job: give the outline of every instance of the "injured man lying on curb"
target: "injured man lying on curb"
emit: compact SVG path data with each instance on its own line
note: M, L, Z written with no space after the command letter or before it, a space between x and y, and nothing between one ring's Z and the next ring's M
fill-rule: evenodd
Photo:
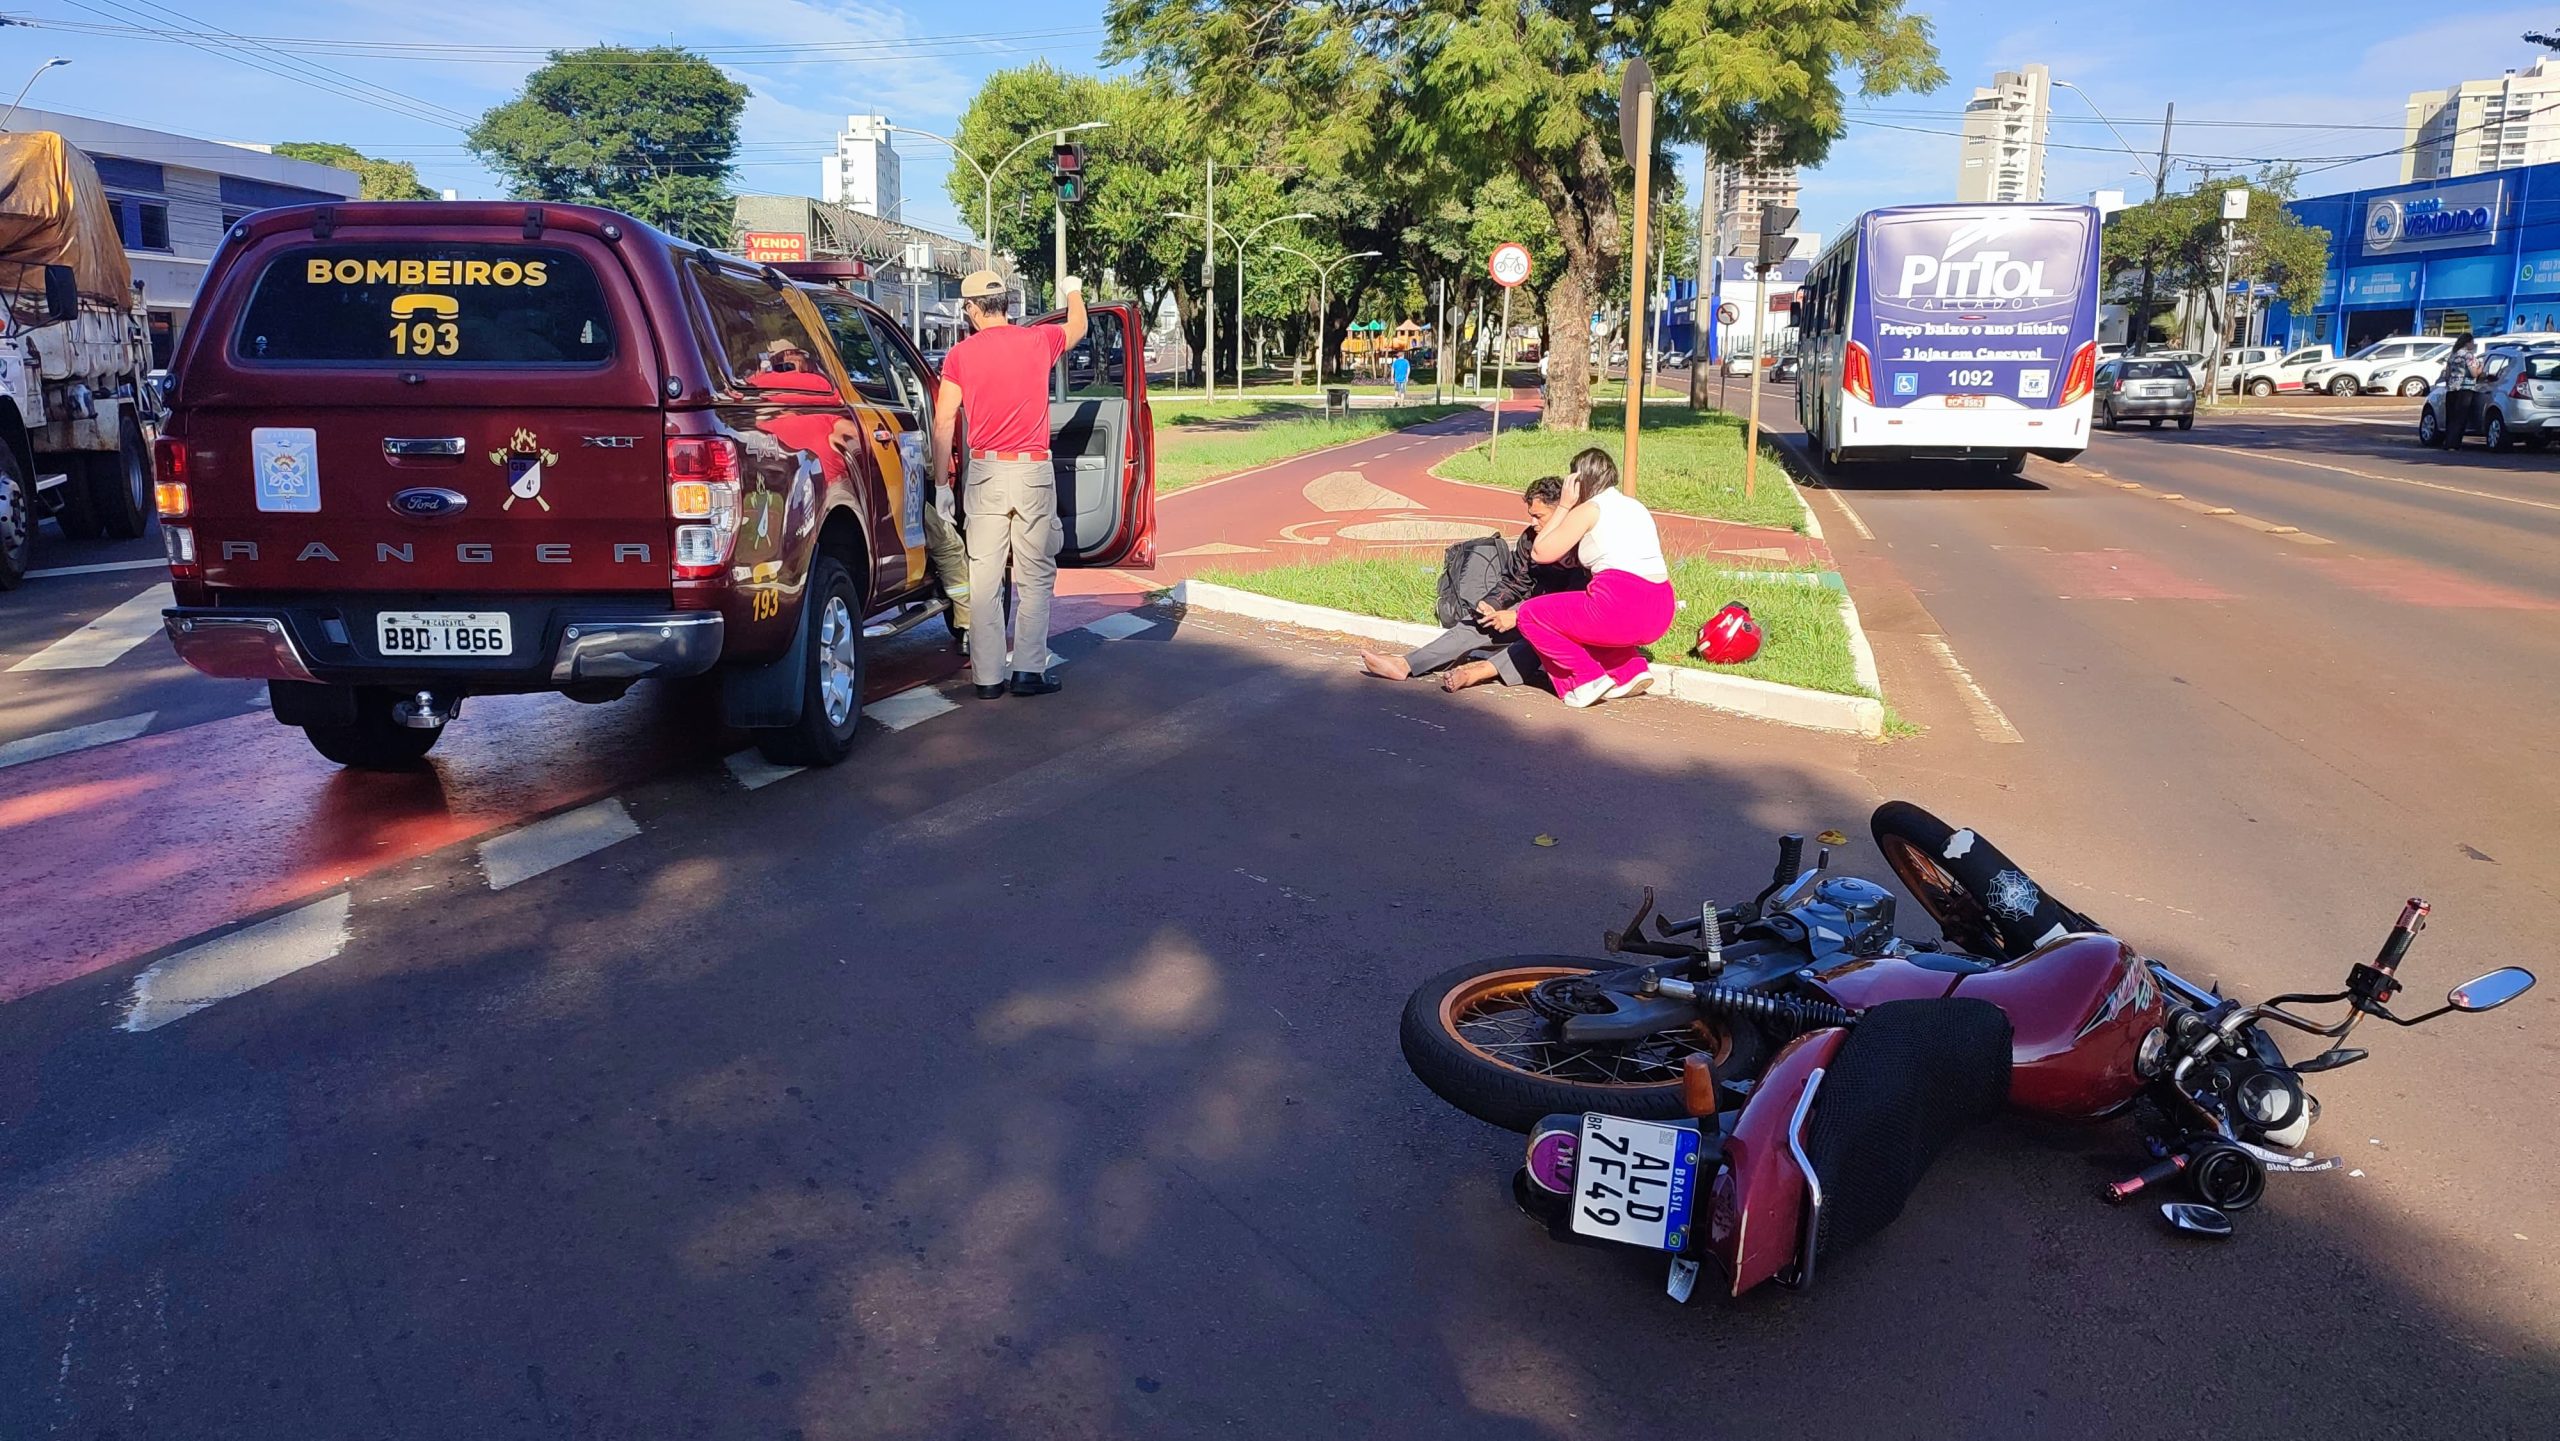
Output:
M1441 684L1449 692L1499 679L1505 685L1548 684L1536 651L1516 631L1516 608L1531 596L1584 590L1591 576L1571 552L1553 564L1534 563L1530 554L1539 527L1551 516L1562 495L1563 479L1547 475L1531 482L1524 492L1530 527L1501 550L1503 560L1490 588L1480 595L1466 596L1461 552L1485 544L1474 540L1452 548L1452 564L1458 566L1459 600L1474 616L1449 627L1441 636L1402 656L1362 652L1362 666L1371 675L1399 681L1449 668Z

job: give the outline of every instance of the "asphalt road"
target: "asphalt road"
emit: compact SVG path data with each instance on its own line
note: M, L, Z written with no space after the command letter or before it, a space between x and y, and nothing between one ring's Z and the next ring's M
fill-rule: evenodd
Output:
M1646 701L1570 715L1540 697L1362 681L1336 642L1193 615L1114 640L1074 637L1061 696L958 707L867 741L842 770L750 779L706 752L666 758L612 793L628 838L495 891L487 847L439 849L360 876L330 917L331 958L150 1031L118 1029L147 956L0 1005L0 1437L1616 1435L1694 1432L1986 1438L2193 1429L2344 1435L2543 1435L2560 1392L2559 1220L2539 1099L2555 1092L2550 996L2373 1042L2373 1060L2322 1079L2322 1142L2361 1173L2282 1179L2230 1244L2183 1243L2090 1195L2129 1162L2124 1133L1996 1124L1946 1157L1893 1231L1827 1263L1814 1290L1673 1306L1645 1257L1550 1245L1507 1202L1517 1141L1448 1110L1406 1074L1392 1035L1416 980L1479 953L1588 950L1649 882L1680 902L1756 889L1776 830L1849 830L1889 795L1980 825L2054 888L2169 961L2251 993L2335 983L2413 892L2439 904L2407 972L2417 992L2535 954L2555 922L2551 697L2560 626L2529 578L2462 565L2477 499L2250 458L2210 419L2189 438L2106 437L2088 460L1995 488L1921 471L1844 477L1813 502L1875 636L1890 699L1923 733L1871 746ZM2159 497L2214 484L2289 538ZM2533 483L2523 459L2458 472L2471 489ZM2319 432L2258 442L2296 458L2355 442ZM2378 453L2340 466L2441 477Z

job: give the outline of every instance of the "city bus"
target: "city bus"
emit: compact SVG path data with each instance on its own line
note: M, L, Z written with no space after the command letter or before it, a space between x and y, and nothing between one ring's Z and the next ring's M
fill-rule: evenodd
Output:
M2088 446L2095 370L2100 215L2090 207L2040 204L1952 204L1884 208L1863 215L1817 259L1798 298L1799 418L1814 450L1829 464L1866 459L1943 459L1988 462L2014 475L2030 455L2069 460Z

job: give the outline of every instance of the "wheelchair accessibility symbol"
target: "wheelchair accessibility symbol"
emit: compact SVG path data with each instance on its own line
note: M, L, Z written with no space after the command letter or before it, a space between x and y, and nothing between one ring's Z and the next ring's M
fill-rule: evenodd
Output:
M1895 372L1892 379L1893 394L1897 396L1916 396L1918 392L1918 384L1919 378L1916 372Z

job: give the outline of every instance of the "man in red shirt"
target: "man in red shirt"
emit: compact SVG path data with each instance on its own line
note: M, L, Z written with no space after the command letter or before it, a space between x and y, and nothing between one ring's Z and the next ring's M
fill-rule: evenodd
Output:
M998 598L1010 559L1014 587L1010 692L1017 696L1046 695L1060 689L1046 641L1061 533L1050 453L1049 381L1055 363L1088 331L1080 280L1069 276L1062 284L1068 314L1064 325L1013 325L1008 318L1005 282L994 271L980 270L963 279L961 294L974 333L953 347L943 363L934 418L936 457L952 456L955 422L965 410L969 448L963 492L974 621L968 643L977 697L988 700L1006 695L1007 625Z

